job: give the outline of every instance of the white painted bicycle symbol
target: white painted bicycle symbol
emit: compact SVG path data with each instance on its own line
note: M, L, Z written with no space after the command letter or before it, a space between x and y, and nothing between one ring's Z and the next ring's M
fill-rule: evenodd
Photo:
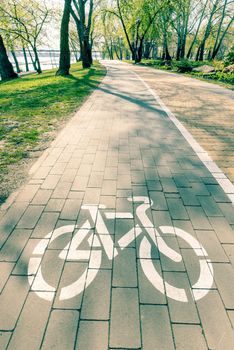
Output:
M114 259L139 236L144 234L139 246L139 255L141 266L146 277L156 290L179 302L188 302L188 298L185 289L176 287L163 280L162 276L158 272L153 264L152 253L152 249L155 245L160 252L173 261L177 263L182 261L182 256L177 252L168 246L164 240L162 235L173 235L182 238L193 250L198 259L200 270L199 276L197 282L192 285L190 292L195 300L203 298L209 291L213 284L213 268L206 251L202 245L189 233L179 228L170 226L160 226L157 230L145 212L153 205L153 201L146 197L134 197L127 200L139 204L136 209L136 216L139 220L141 224L134 227L128 232L122 236L118 242L118 248L114 246L113 240L105 223L103 216L108 220L119 219L133 219L133 214L129 212L122 212L116 213L104 211L105 206L101 205L83 205L82 210L88 210L93 222L87 219L79 229L76 225L69 225L58 228L48 234L37 244L29 261L28 272L28 277L31 288L39 297L48 300L52 300L57 289L45 282L42 270L41 261L46 250L50 244L63 235L71 234L75 232L71 240L59 254L59 258L68 261L83 261L92 262L92 268L86 267L84 271L78 279L73 283L62 288L59 296L59 300L67 300L76 296L83 292L85 288L89 287L97 275L101 265L103 252L104 250L109 260ZM79 248L86 238L90 248L83 250ZM96 230L96 234L92 233L91 228L95 226Z

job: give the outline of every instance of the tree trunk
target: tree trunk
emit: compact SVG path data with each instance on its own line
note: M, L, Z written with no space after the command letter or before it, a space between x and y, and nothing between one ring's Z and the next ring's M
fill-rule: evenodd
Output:
M25 63L26 72L30 71L29 70L29 67L27 58L27 54L24 46L23 48L23 52Z
M16 54L14 50L11 50L11 53L14 60L17 73L20 73L21 72L18 60Z
M31 60L34 70L37 71L37 66L34 59L33 60L33 56L29 48L28 49L28 50Z
M36 70L39 75L40 73L41 75L42 71L39 58L38 54L37 49L36 47L33 47L34 54L35 56Z
M69 75L70 65L70 59L69 38L69 24L70 20L71 4L71 0L65 0L64 6L64 10L61 24L60 37L60 53L59 68L57 72L56 71L56 75L60 75L65 76Z
M6 49L1 35L0 36L0 75L2 80L5 80L17 78L18 76L14 71L13 67L7 55Z

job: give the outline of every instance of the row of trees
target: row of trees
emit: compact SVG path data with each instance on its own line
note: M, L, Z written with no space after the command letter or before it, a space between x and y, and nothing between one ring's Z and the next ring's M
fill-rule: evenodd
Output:
M15 48L21 47L25 58L26 71L28 70L27 53L29 54L35 70L41 74L41 67L38 52L38 48L43 42L49 23L61 21L60 42L60 62L57 75L69 75L70 63L70 48L75 52L80 51L76 59L82 61L83 68L89 68L92 64L92 49L95 44L104 56L111 58L131 58L139 63L143 58L160 57L166 60L176 59L180 60L184 58L198 60L221 58L230 47L233 37L233 24L234 20L233 11L234 0L98 0L64 0L64 6L62 14L54 8L48 8L42 0L1 0L0 7L0 73L3 79L4 75L3 71L9 66L6 56L6 50L3 43L11 53L18 73L20 70L15 53Z
M139 0L134 1L116 0L114 2L103 4L102 18L103 32L105 36L105 51L110 58L112 55L119 56L119 52L127 49L136 62L140 62L143 57L157 56L161 55L163 59L170 60L175 57L178 60L186 58L199 60L221 58L225 52L230 48L230 44L233 40L234 4L233 0L149 0L145 1ZM109 27L113 26L117 29L110 33ZM122 43L119 40L120 36L124 38Z

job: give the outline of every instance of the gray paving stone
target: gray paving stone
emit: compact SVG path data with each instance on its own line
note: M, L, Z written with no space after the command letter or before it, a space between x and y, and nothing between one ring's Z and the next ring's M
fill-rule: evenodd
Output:
M191 185L188 180L184 175L180 174L174 174L173 177L175 183L177 187L182 188L190 188L191 186Z
M13 203L9 209L3 217L0 222L0 228L1 226L0 235L0 247L3 245L13 230L17 223L18 222L28 206L28 202L21 202L19 203Z
M209 190L208 189L206 185L201 182L196 182L192 184L192 187L193 191L196 195L196 196L200 195L198 196L210 196Z
M22 217L19 222L17 226L17 228L32 229L35 227L44 209L44 206L35 206L29 205L27 209Z
M136 260L136 250L133 248L126 248L115 258L113 266L113 277L112 286L117 287L137 287L137 281Z
M197 311L196 306L191 293L190 292L190 287L188 279L187 274L182 272L164 272L164 280L171 285L184 291L185 291L187 298L187 302L183 302L175 300L169 297L168 298L169 311L171 320L174 323L182 323L199 324L200 322ZM166 289L167 291L167 286Z
M106 167L104 173L104 179L107 180L117 180L117 172L118 168L116 167Z
M60 199L65 199L67 198L71 187L71 183L65 182L59 182L54 191L51 197L51 198Z
M136 349L141 348L140 326L139 313L139 306L138 293L137 289L133 288L112 288L112 298L110 328L110 335L109 346L112 348Z
M11 273L13 269L15 264L10 262L0 262L0 293L1 293Z
M154 211L154 210L152 211L153 221L154 225L157 230L160 226L172 226L172 221L170 216L169 211Z
M79 175L78 177L77 175L73 183L71 190L74 191L85 191L86 188L88 183L88 179L89 179L88 175Z
M29 293L25 304L10 342L8 349L13 350L24 350L27 348L31 350L35 350L39 349L42 341L43 335L48 319L51 308L51 302L50 302L38 297L35 293Z
M28 281L26 277L18 276L10 276L0 296L0 308L1 312L0 321L0 330L8 331L13 330L15 326L20 313L27 295L29 288Z
M206 185L206 187L211 194L213 198L214 198L217 203L226 203L230 202L230 200L224 192L222 188L218 185Z
M158 349L163 350L174 350L175 348L174 346L168 311L167 306L149 305L141 305L141 315L142 331L142 335L143 349L146 350Z
M211 198L213 197L203 196L198 196L199 201L201 205L207 216L212 217L223 216L223 215L215 201Z
M145 175L144 171L133 171L132 169L131 174L131 180L133 184L137 184L140 185L145 182ZM156 176L156 173L155 174Z
M116 207L116 197L114 196L100 196L100 204L105 205L107 209L115 209Z
M87 268L89 264L82 262L71 262L67 261L65 264L64 268L55 298L53 307L57 309L68 309L77 310L81 309L81 305L83 297L83 291L77 295L73 296L69 297L71 298L61 300L61 292L62 288L66 287L72 284L80 278ZM85 281L82 280L83 290Z
M76 350L108 350L108 333L109 333L108 329L109 325L107 321L81 321L79 327L78 335L77 337Z
M208 350L205 339L202 333L202 329L200 325L196 325L173 324L173 330L176 348L178 350L188 350L186 349L193 350Z
M230 264L221 264L215 263L213 264L214 272L214 278L220 295L222 299L226 309L234 309L234 269L232 265Z
M55 189L60 179L61 175L48 175L45 180L41 186L42 189L51 189L51 190Z
M31 230L23 229L15 229L10 236L0 251L0 261L16 262L18 259L22 251L32 232Z
M218 291L210 290L208 295L204 298L200 299L197 303L200 318L204 333L209 349L217 349L221 350L223 349L228 350L232 350L234 341L234 331L231 325L223 304L220 298Z
M208 230L212 229L212 228L202 208L198 207L193 207L187 206L189 207L186 207L188 214L194 228L194 229L201 230Z
M230 203L219 203L219 207L220 205L221 210L229 224L234 224L234 208L232 204Z
M104 195L108 195L106 196L111 195L116 195L116 188L117 184L115 180L103 180L103 182L101 190L101 194Z
M76 191L70 191L68 194L67 198L70 199L78 199L82 200L84 196L84 192Z
M197 198L192 189L186 188L179 188L179 190L182 200L184 204L184 205L189 206L199 206L200 204Z
M110 317L110 305L111 283L111 270L100 270L91 285L86 289L84 293L84 297L81 312L81 319L96 320L108 320ZM88 273L93 273L90 269Z
M44 166L40 166L33 176L33 179L42 179L44 180L46 178L50 171L52 167L48 166L49 167Z
M45 211L52 212L58 212L62 211L63 205L64 207L65 200L63 199L50 199L47 204L46 209L45 207Z
M171 193L178 193L178 189L173 179L171 178L161 178L161 182L163 189L164 192Z
M23 189L19 194L16 199L16 202L31 202L37 192L39 188L39 185L26 185Z
M60 181L62 182L66 182L71 183L74 181L77 171L76 169L66 169L62 174Z
M219 241L222 243L234 243L234 231L225 218L221 217L210 217L209 220L218 237Z
M78 216L79 212L81 208L81 200L71 199L67 199L65 202L62 212L60 214L60 219L69 220L76 220Z
M54 229L59 216L59 213L54 212L48 213L49 212L44 212L41 216L32 234L32 238L43 238Z
M37 205L46 205L49 200L52 193L52 190L38 190L34 198L33 199L32 204Z
M45 254L43 256L41 264L42 276L43 274L44 279L48 285L49 285L48 287L41 284L41 280L40 276L36 276L31 287L31 290L36 291L42 291L44 292L49 291L49 286L53 286L51 287L57 288L62 272L64 264L64 260L60 259L59 257L60 249L59 251L55 250L46 250Z
M12 334L12 332L1 332L0 330L0 349L4 350L7 349L7 346L9 342L10 338Z
M88 204L99 204L100 200L100 197L101 189L97 188L87 188L84 195L83 201L83 205Z
M150 199L153 201L153 205L151 207L152 210L168 210L168 208L164 193L160 192L150 191L149 194Z
M234 327L234 310L230 310L228 311L227 312L227 313L231 322L233 329Z
M85 176L83 177L89 176L92 170L92 166L91 164L87 164L81 163L81 164L77 173L78 177L80 177Z
M167 198L167 202L170 214L172 218L172 219L189 220L188 215L184 206L181 200L182 199L172 198Z
M162 191L162 186L160 180L147 180L146 184L147 184L148 191Z
M142 196L147 197L148 195L148 190L146 186L147 185L142 184L144 185L139 186L135 185L132 186L133 196L137 196L135 197Z
M48 349L58 349L65 350L63 349L69 350L69 349L73 350L76 338L76 334L78 326L79 316L79 312L74 310L53 310L51 314L41 349L47 350Z
M89 179L88 183L88 187L95 188L101 188L102 186L102 185L104 174L103 172L92 172Z
M227 262L229 261L222 246L219 241L214 231L198 231L196 232L199 243L200 242L207 252L210 260L213 262Z
M232 244L225 244L221 246L224 248L222 249L224 249L229 260L233 266L234 268L234 245Z
M15 265L14 269L12 273L13 275L17 275L28 276L28 267L29 259L31 258L33 251L36 246L36 245L40 243L41 239L29 239L20 257Z
M163 271L167 271L171 272L175 271L179 272L180 271L185 271L185 267L183 261L177 262L175 262L167 256L162 253L161 254L160 248L161 244L165 242L167 246L173 250L175 252L179 254L181 254L177 239L175 236L163 236L162 239L158 237L157 238L158 248L160 252L160 258L162 269Z
M152 284L148 279L145 274L142 268L141 263L142 261L144 264L144 259L138 259L138 273L139 287L140 303L143 304L167 304L167 301L165 295L159 292ZM161 268L160 263L158 260L154 260L153 263L154 267L158 273L162 276L162 272Z
M118 174L117 183L117 188L120 189L127 189L131 188L131 179L130 174L120 174L119 176Z

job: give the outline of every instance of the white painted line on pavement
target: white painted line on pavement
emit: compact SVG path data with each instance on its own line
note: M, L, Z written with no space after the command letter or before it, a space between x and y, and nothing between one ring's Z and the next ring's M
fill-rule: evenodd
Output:
M164 103L161 99L139 75L135 71L131 71L144 85L147 89L154 97L156 101L165 112L170 119L175 125L190 145L193 149L201 161L210 172L215 179L234 205L234 186L232 183L225 175L222 171L203 148L199 144L194 138L191 134Z

